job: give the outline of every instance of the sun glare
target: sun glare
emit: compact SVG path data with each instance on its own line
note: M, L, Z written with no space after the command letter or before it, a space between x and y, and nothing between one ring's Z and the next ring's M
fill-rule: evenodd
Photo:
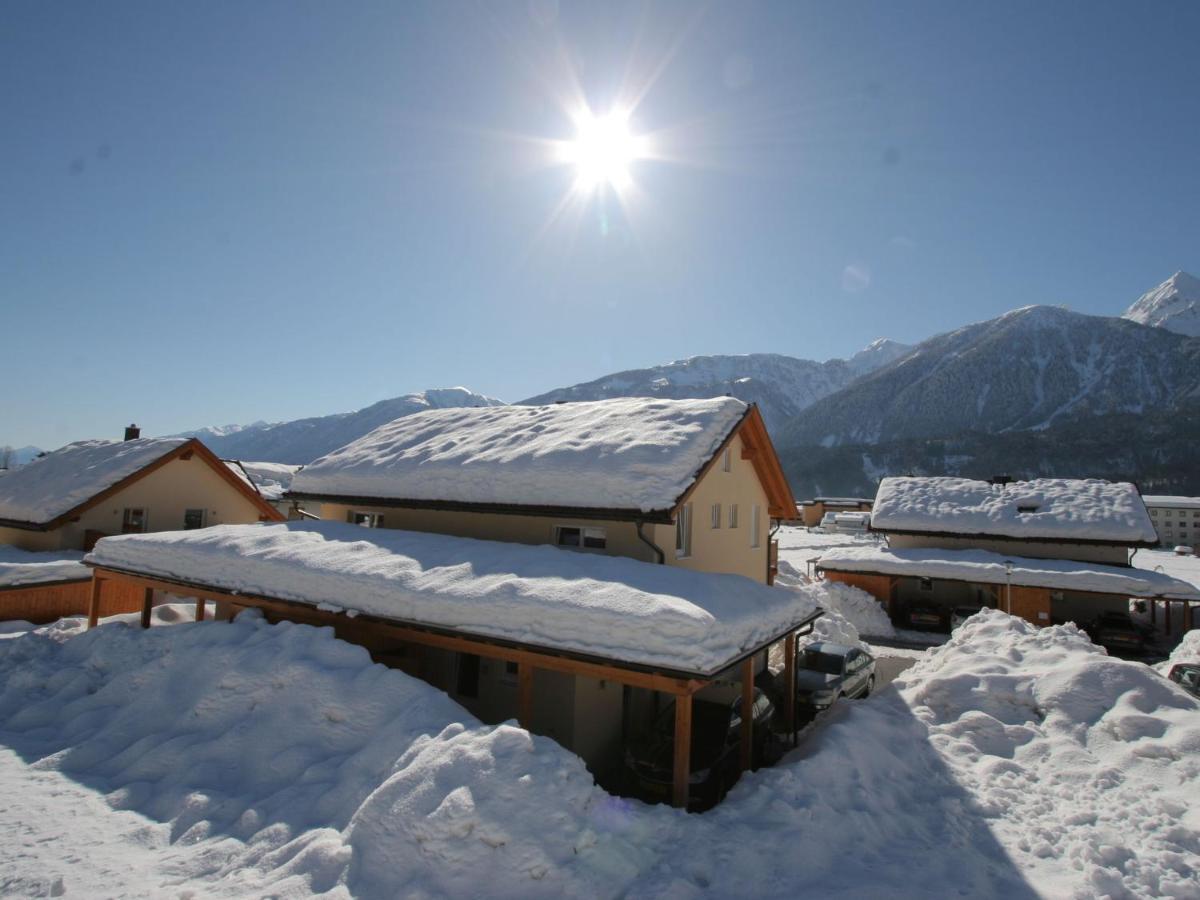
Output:
M563 160L575 166L577 177L577 187L582 190L593 191L606 185L621 190L631 183L629 168L634 161L646 155L645 140L631 133L627 117L615 112L599 117L587 111L576 120L577 132L575 139L565 143Z

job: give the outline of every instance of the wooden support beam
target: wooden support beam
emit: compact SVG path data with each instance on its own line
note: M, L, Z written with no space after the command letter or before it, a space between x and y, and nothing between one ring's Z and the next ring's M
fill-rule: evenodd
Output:
M1149 601L1150 605L1150 620L1152 625L1156 625L1158 600L1152 599Z
M796 736L796 638L795 633L790 633L784 640L785 711L785 724L791 743L795 746Z
M691 739L692 735L692 707L693 703L691 694L680 694L675 697L675 721L673 775L673 806L686 809L689 791Z
M154 588L146 587L144 591L144 601L141 616L141 627L145 629L150 627L153 601Z
M205 607L207 602L205 598L196 598L195 621L200 622L204 621L206 613Z
M523 728L532 731L534 666L528 661L522 661L518 664L518 721Z
M741 773L749 770L752 765L754 710L754 660L752 656L743 662L741 677L742 684L740 754L739 766Z
M93 574L90 591L88 613L88 629L93 628L98 624L102 587L103 580Z
M1189 601L1184 601L1183 616L1183 630L1185 633L1191 630L1193 626L1193 604Z
M1171 600L1164 600L1164 627L1167 637L1171 634Z

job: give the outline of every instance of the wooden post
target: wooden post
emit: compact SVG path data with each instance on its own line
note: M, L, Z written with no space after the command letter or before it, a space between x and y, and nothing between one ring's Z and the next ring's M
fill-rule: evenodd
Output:
M1185 633L1191 630L1193 626L1193 609L1191 601L1184 601L1183 614L1183 629Z
M522 660L518 662L518 720L521 726L527 730L532 730L533 701L533 687L534 667L530 662Z
M196 598L195 621L200 622L204 621L205 619L206 599L198 597Z
M740 771L744 772L750 769L752 764L754 709L754 660L752 656L745 660L742 665L741 729L740 748Z
M102 587L102 580L93 574L90 592L88 612L88 629L93 628L98 624Z
M689 790L691 737L692 727L692 694L676 694L675 703L675 725L673 771L673 806L686 809Z
M1171 631L1171 602L1169 599L1164 601L1164 628L1166 636L1170 637Z
M154 592L152 588L145 588L144 593L144 603L141 615L141 628L150 628L152 606L153 604L153 594Z
M785 706L785 723L789 738L794 747L796 738L796 637L794 632L788 634L784 642L784 648Z
M1156 617L1158 601L1154 599L1149 600L1150 606L1150 619L1152 626L1156 624Z

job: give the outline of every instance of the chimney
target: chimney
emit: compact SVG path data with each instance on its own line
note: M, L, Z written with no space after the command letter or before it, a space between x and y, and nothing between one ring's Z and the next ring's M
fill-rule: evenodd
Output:
M135 440L140 438L140 428L135 424L131 424L125 428L123 441Z

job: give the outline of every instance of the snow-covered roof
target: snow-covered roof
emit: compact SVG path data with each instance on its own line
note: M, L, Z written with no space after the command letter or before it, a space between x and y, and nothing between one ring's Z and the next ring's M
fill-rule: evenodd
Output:
M1185 581L1154 571L1070 560L1038 559L1002 555L982 550L955 550L936 548L911 548L898 549L845 547L832 549L815 561L818 568L825 570L930 578L1002 585L1008 582L1006 561L1012 564L1011 581L1013 585L1126 596L1200 600L1200 589Z
M1196 509L1200 509L1200 497L1157 495L1143 495L1142 499L1147 507L1166 507Z
M292 490L298 494L416 501L619 510L662 511L671 509L748 411L747 404L732 398L685 400L626 398L542 406L512 406L434 410L400 418L303 468L293 479Z
M82 564L83 552L64 550L44 552L31 552L9 545L0 544L0 588L7 588L73 580L90 580L91 571Z
M841 504L854 505L869 504L873 503L872 498L838 497L816 497L811 500L803 502L807 504L819 504L832 505Z
M233 473L246 481L267 501L279 501L288 489L295 474L302 466L271 462L250 462L238 460L223 460Z
M72 510L178 448L186 438L145 438L126 441L91 440L69 444L14 471L0 482L0 519L43 525Z
M889 477L882 479L872 511L871 525L874 530L983 536L1035 540L1039 539L1136 544L1154 544L1157 538L1152 521L1134 484L1093 479L1044 478L993 485L986 481L952 477Z
M623 558L567 551L554 547L505 543L387 529L367 529L343 523L310 521L257 525L221 525L193 531L117 536L101 539L87 559L91 564L242 593L298 602L326 609L350 610L394 620L691 673L707 673L722 669L747 651L780 634L816 611L816 592L766 586L741 576L702 573Z

